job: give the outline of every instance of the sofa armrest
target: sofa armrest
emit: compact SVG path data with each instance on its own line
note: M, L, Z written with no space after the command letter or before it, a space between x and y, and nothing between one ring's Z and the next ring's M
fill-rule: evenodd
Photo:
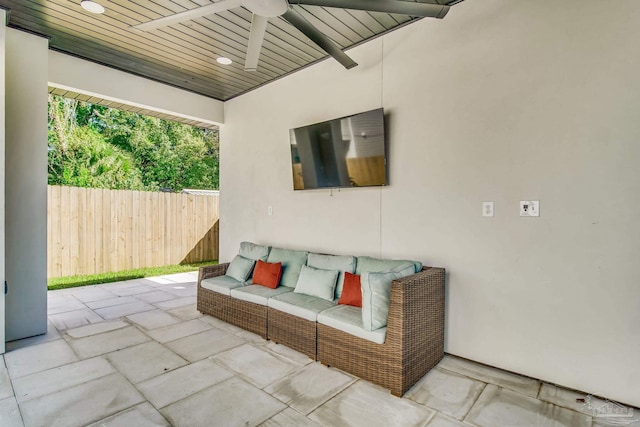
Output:
M200 267L199 271L198 284L200 285L201 281L213 277L220 276L225 274L230 263L224 263L222 264L212 265L208 266Z
M425 267L421 272L392 282L387 330L387 338L399 343L404 350L403 354L426 347L430 347L433 343L441 343L437 346L443 350L444 333L445 291L445 268Z

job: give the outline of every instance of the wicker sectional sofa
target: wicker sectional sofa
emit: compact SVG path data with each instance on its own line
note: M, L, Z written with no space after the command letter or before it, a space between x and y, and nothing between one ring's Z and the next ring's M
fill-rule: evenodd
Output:
M421 266L419 272L391 281L386 327L372 332L359 330L357 318L361 315L359 308L321 300L317 298L295 292L291 289L282 289L278 292L249 283L226 285L229 263L200 267L198 283L197 309L204 314L208 314L280 344L286 345L326 365L341 369L390 390L393 395L401 396L443 358L444 350L444 291L445 269ZM287 306L295 308L297 301L306 308L302 310L286 310ZM210 286L216 281L224 285ZM366 257L352 257L359 260ZM243 296L239 290L248 294Z

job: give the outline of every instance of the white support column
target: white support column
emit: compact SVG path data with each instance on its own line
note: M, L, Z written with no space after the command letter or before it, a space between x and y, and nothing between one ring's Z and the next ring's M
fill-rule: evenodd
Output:
M0 8L0 165L3 166L0 172L0 354L5 353L5 297L4 293L5 271L5 211L5 166L5 85L5 71L6 11Z
M10 341L46 333L47 329L47 144L48 43L47 39L13 29L6 28L6 84L5 101L6 105L5 150L6 159L4 168L5 174L5 271L9 289L6 299L5 316L6 340Z

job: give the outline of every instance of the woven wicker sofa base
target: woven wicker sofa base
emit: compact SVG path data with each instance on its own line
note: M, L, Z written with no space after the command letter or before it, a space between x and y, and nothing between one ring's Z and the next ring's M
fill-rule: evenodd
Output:
M321 324L317 324L317 360L326 365L341 369L390 390L393 395L401 396L444 357L444 269L425 267L420 273L392 282L386 338L384 344L378 344Z
M441 268L424 267L422 271L411 276L393 281L391 287L386 338L384 344L378 344L321 324L311 322L256 304L243 301L211 291L201 286L202 280L225 274L228 264L201 267L198 283L197 307L199 311L255 333L264 338L289 346L326 365L338 368L390 390L393 395L401 396L441 360L444 354L445 270Z
M317 324L317 360L327 366L337 368L390 390L392 395L400 397L442 359L443 353L436 353L428 360L424 360L419 363L402 363L402 356L389 343L379 344L353 336L349 334L322 324Z
M228 266L227 262L226 264L214 265L200 268L197 291L197 310L202 313L211 315L217 318L221 318L224 316L225 306L220 300L216 298L219 294L202 287L201 284L202 280L212 277L224 275L226 272Z
M209 277L225 274L228 264L222 264L217 266L201 268L197 291L197 310L204 314L208 314L221 320L249 331L259 335L263 338L267 340L267 307L257 304L240 300L212 291L201 286L201 281ZM214 267L220 267L218 270Z
M306 320L275 309L269 308L268 313L268 338L276 343L285 345L310 357L311 359L316 360L316 322Z

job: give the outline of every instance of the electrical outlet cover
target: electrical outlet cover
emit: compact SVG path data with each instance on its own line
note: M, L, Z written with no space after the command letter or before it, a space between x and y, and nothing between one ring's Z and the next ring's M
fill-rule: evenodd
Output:
M520 217L539 217L540 213L539 211L540 205L540 201L520 201Z
M482 216L485 217L494 217L494 202L492 201L486 201L482 203Z

